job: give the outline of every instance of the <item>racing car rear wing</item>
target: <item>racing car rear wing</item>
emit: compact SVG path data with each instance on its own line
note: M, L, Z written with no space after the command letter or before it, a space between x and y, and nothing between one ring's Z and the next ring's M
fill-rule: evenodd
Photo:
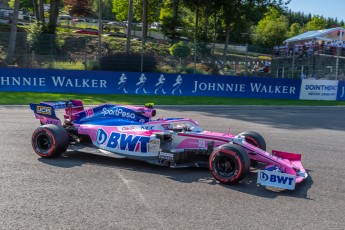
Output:
M40 119L41 123L46 124L61 124L61 123L60 119L56 116L55 109L65 109L65 113L66 113L64 117L65 119L69 118L71 119L73 115L74 114L83 110L84 109L82 101L78 100L70 100L68 101L50 101L40 102L40 104L36 104L30 103L30 109L34 111L35 117L38 119Z

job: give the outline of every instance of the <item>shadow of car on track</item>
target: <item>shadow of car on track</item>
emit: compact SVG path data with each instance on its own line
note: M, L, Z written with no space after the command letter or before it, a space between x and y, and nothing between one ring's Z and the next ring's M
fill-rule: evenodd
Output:
M307 179L304 181L298 184L296 184L295 190L281 190L273 188L267 188L263 186L260 186L256 184L257 176L257 172L253 171L246 176L240 183L234 186L231 186L231 189L236 190L236 191L248 194L255 196L267 198L274 198L279 196L283 196L296 198L309 199L308 196L308 192L311 187L313 183L313 180L310 174L313 171L307 170L309 175ZM225 186L227 185L223 185L221 186Z
M65 168L80 167L85 164L106 167L115 168L143 173L162 175L171 180L183 183L204 183L216 186L216 185L225 187L235 191L255 196L267 198L274 198L280 196L286 196L296 198L308 199L308 191L313 183L312 177L309 174L313 171L308 171L309 176L306 181L296 185L296 189L292 191L291 190L275 191L270 190L256 184L257 172L253 170L239 183L235 185L225 185L221 184L214 179L206 168L172 168L159 166L139 161L127 159L118 159L102 156L98 156L86 153L74 152L66 152L60 157L53 159L38 158L38 161L56 167Z

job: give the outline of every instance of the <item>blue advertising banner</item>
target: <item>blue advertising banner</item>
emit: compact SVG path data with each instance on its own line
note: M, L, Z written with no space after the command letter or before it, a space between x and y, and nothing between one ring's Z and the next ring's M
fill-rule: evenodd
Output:
M345 99L345 81L339 81L338 85L337 100L342 101L344 101Z
M299 99L301 87L301 80L253 77L241 77L198 75L167 74L155 73L118 72L96 71L46 70L48 69L30 69L0 68L0 91L39 92L74 93L115 94L162 95L189 96L215 96L226 97L249 98L272 98Z

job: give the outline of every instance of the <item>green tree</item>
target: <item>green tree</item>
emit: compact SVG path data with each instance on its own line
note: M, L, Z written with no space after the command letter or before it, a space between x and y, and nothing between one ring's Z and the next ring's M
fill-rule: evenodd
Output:
M129 54L131 49L131 31L133 15L133 0L129 0L128 8L127 12L128 12L127 20L128 19L127 27L126 42L126 48L125 50L126 54Z
M148 24L154 22L158 21L159 15L158 13L161 6L161 0L134 0L133 5L134 3L133 17L134 15L135 20L143 22L142 23L142 32L144 41L146 40L148 29Z
M191 54L191 49L187 43L181 41L176 43L169 48L169 51L171 55L180 59L180 63L182 59L182 58L186 58L190 56Z
M290 0L233 0L219 0L219 3L222 7L222 17L224 22L225 28L225 43L223 55L223 59L226 59L231 30L238 25L237 24L243 20L243 16L248 14L252 14L253 9L263 9L269 7L275 7L281 9L284 5L288 4Z
M41 24L45 24L44 11L44 4L46 4L50 2L47 0L21 0L19 1L20 3L21 9L26 9L31 12L34 12L36 17L37 21L43 23ZM9 0L8 2L9 6L13 8L15 0Z
M296 36L301 33L301 25L298 23L293 23L292 25L291 23L290 29L287 33L287 37L292 37Z
M19 12L20 4L19 0L15 0L14 5L13 3L14 10L13 14L12 19L11 31L9 41L7 53L7 60L8 64L13 64L14 60L13 61L14 57L15 50L17 31L17 25Z
M127 0L113 0L113 11L116 15L116 19L119 21L122 21L127 20L128 15L128 11L129 3Z
M225 27L225 42L223 54L224 63L225 63L226 57L228 51L228 47L230 36L231 25L236 23L238 17L243 14L242 1L240 0L220 0L220 3L222 7L222 16L224 21Z
M180 2L180 0L165 0L162 7L160 11L159 20L161 23L161 29L164 35L173 40L181 36L181 31L176 29L178 29L183 26L182 25L182 17L180 17L179 7L180 8L181 7Z
M26 9L32 12L33 10L33 0L22 0L18 1L20 2L20 8L22 9ZM15 0L9 0L8 3L8 5L12 8L14 8L14 4Z
M204 13L207 6L209 6L211 1L207 0L183 0L185 4L191 11L195 13L194 22L194 36L193 36L195 40L198 40L199 36L199 23L201 15L201 13Z
M41 24L45 25L45 21L44 8L44 0L38 0L38 17L39 15L37 22L39 23L43 23ZM45 28L44 26L43 28Z
M326 28L327 26L327 21L321 16L314 16L306 25L302 30L304 31L302 32L316 30L321 30Z
M113 0L102 0L103 9L102 10L102 19L109 20L114 20L116 18L116 14L113 11ZM94 13L99 12L99 0L92 0L92 10Z
M147 5L147 19L148 23L156 22L159 20L159 16L160 8L161 8L163 4L162 2L164 1L160 0L134 0L133 4L134 10L133 15L136 21L141 21L144 19L142 18L143 6L145 5L145 1L146 1Z
M268 46L272 46L279 45L286 39L286 35L288 30L288 20L285 16L281 15L279 9L278 11L276 7L269 7L269 8L264 18L260 21L255 29L255 35L254 39L255 43Z
M49 23L47 24L47 28L46 32L49 34L55 34L56 32L57 23L57 19L59 14L59 9L61 1L62 0L50 0L50 6L49 19Z
M65 5L70 6L70 12L68 12L72 15L79 16L85 16L89 15L93 13L93 11L91 7L91 0L64 0L65 4Z

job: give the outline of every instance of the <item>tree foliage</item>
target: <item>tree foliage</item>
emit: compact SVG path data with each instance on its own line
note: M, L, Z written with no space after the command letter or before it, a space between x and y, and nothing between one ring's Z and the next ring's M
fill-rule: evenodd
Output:
M102 19L105 20L115 20L116 16L115 18L116 14L113 11L113 0L102 0ZM98 15L99 9L99 0L92 0L92 9L94 13Z
M180 27L181 28L183 23L182 21L182 17L179 17L179 8L181 7L180 2L179 0L165 0L162 7L160 11L159 20L161 23L161 29L164 34L164 35L173 40L174 40L182 35L181 31Z
M185 58L190 56L191 54L191 49L187 43L180 41L171 46L169 49L170 54L175 57L181 58Z
M148 0L148 6L147 13L148 11L147 19L148 23L157 22L159 19L159 13L160 9L162 6L162 0ZM134 16L135 20L140 21L142 21L143 4L143 0L134 0Z
M20 8L23 9L27 9L31 11L33 11L33 1L31 0L20 0ZM9 0L8 3L8 5L12 8L14 8L14 4L15 0Z
M278 44L288 37L291 37L310 30L317 30L345 25L343 20L340 21L336 18L323 18L325 17L299 12L293 12L287 9L288 4L291 0L144 0L147 4L147 20L143 20L143 0L133 0L133 12L134 20L138 22L144 22L144 25L159 21L161 24L161 30L165 36L173 40L177 40L182 37L191 40L196 38L198 42L225 42L224 55L227 51L227 44L231 42L236 43L253 43L270 46ZM41 29L43 33L55 33L56 27L56 18L59 13L67 11L75 16L88 16L97 14L99 5L99 0L20 0L21 9L27 9L31 12L35 12L36 17L41 23ZM102 18L109 20L115 19L121 21L127 21L128 13L129 0L102 0L103 6ZM43 12L43 4L50 4L51 7L50 12ZM45 22L44 14L49 17L49 23ZM14 0L6 1L13 6Z
M261 44L267 46L272 46L279 45L286 39L286 35L288 30L288 19L284 16L280 14L278 10L274 7L270 7L265 15L265 17L260 21L255 29L255 31L254 40L259 44Z
M287 37L293 37L298 35L299 33L300 35L301 29L301 25L299 23L295 22L296 23L291 24L289 31L287 33Z
M327 26L327 22L323 17L319 16L315 16L311 19L312 20L308 22L306 26L306 31L315 30L321 30L326 28Z
M92 0L64 0L65 4L66 5L70 6L70 11L69 13L74 16L87 16L93 13L93 11L91 7L92 5Z
M113 0L113 11L116 15L116 19L119 21L122 21L127 20L128 14L128 7L129 5L127 0Z

